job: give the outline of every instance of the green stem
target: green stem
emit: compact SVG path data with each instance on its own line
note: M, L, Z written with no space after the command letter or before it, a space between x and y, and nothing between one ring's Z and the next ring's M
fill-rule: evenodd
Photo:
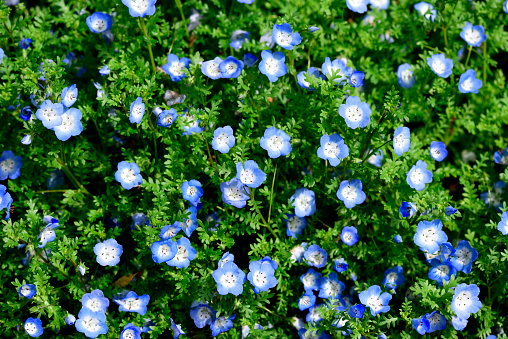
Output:
M143 17L139 17L139 20L142 30L147 42L147 46L149 51L150 58L154 74L155 72L156 74L156 68L155 64L152 50L151 45L150 39L149 39L147 30L144 22L144 18ZM176 0L178 1L180 0Z
M186 22L186 20L185 16L183 12L182 4L180 0L175 0L175 2L179 10L184 26L187 37L188 38L190 37Z
M380 146L375 148L367 154L367 156L363 159L362 164L369 159L372 154L373 154L382 147L392 141L393 140L389 140L387 141Z
M151 119L151 113L148 112L148 119L150 127L152 131L153 140L154 146L155 159L158 159L157 143L156 139L157 141L156 131L152 124Z
M205 138L200 134L202 133L198 134L201 136L206 146L208 155L209 163L213 168L214 166L215 165L212 157L211 154L209 146Z
M294 66L293 51L291 50L287 52L290 60L290 65L292 69L293 72L294 70ZM297 85L298 90L300 89L297 78L296 72L293 73L295 81Z
M467 66L469 61L472 49L472 48L471 44L469 47L468 54L465 64L465 68L467 71Z
M269 210L268 219L268 223L270 223L271 213L273 197L273 192L275 181L276 181L277 167L278 164L276 163L273 177L271 190L270 199Z
M447 28L444 23L444 22L443 20L442 26L444 34L444 37L446 49L448 49L448 43L447 32Z
M251 188L250 193L250 197L252 201L254 207L256 211L260 217L262 221L264 226L268 228L268 229L272 234L275 238L279 238L277 236L271 227L266 221L255 202L254 195L255 189L253 188Z
M36 194L51 193L65 193L69 191L73 191L74 190L66 189L62 189L58 190L49 190L37 191Z
M374 128L369 136L368 140L359 156L361 158L363 154L365 154L366 151L374 134L377 130L386 117L386 116L388 113L388 111L386 109L383 114L378 123L378 124L379 125Z
M76 187L83 190L83 194L84 193L88 195L91 195L87 190L79 181L73 174L60 157L58 157L58 161L59 161L62 167L62 169L68 177L69 177Z
M485 40L484 45L484 52L483 69L483 83L486 84L487 72L487 40Z

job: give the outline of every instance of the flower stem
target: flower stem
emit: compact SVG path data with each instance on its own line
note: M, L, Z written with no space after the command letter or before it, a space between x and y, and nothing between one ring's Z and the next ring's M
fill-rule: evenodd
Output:
M147 45L149 53L152 66L154 74L155 72L156 74L156 68L155 64L152 50L151 45L151 43L149 39L147 30L144 22L144 18L143 17L139 17L139 21L144 35L147 41ZM180 0L176 0L178 1Z
M151 113L148 112L148 119L150 127L152 131L153 140L154 146L155 159L158 159L157 143L156 139L157 141L156 131L152 124L151 119Z
M470 57L472 49L472 48L471 44L469 47L468 54L465 64L465 68L467 69L467 67Z
M263 222L264 226L268 228L268 229L272 234L275 238L279 238L277 236L271 227L266 221L259 209L257 205L258 204L255 204L254 194L255 190L254 188L251 188L250 193L250 197L253 203L253 205L256 211L259 215Z
M187 38L189 38L189 32L187 27L185 15L184 15L181 1L179 0L175 0L176 5L178 8L183 22Z
M483 63L483 84L486 84L487 72L487 41L486 39L483 45L484 49L484 53L483 58L484 56Z
M275 181L276 181L277 167L278 164L276 163L273 177L271 190L270 199L269 211L268 218L268 223L270 223L271 213L273 197L273 192Z

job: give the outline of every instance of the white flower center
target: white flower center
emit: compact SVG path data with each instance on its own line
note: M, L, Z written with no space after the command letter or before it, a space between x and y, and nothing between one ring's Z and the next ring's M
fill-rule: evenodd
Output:
M105 31L107 27L107 23L106 21L101 19L96 19L92 24L92 26L96 31L101 32Z
M93 332L97 332L100 328L99 324L99 320L95 318L89 317L91 316L87 316L83 318L83 325L88 331Z
M217 143L221 146L223 146L227 144L229 140L229 136L225 133L221 133L217 138Z
M463 265L468 265L471 261L472 257L472 253L469 249L465 248L460 248L455 252L454 257L456 257L456 260Z
M74 118L73 116L66 113L65 112L62 116L62 124L56 127L60 130L67 131L72 130L75 124Z
M49 122L51 122L56 116L57 118L57 113L55 109L52 107L46 107L43 111L43 117Z
M211 311L206 307L200 307L198 311L198 317L202 319L207 319L211 318Z
M445 265L441 265L437 266L437 274L441 276L441 277L448 276L450 271L450 270L449 266Z
M324 287L328 295L340 295L342 291L341 286L335 281L328 281L325 285Z
M219 64L218 64L213 61L207 65L207 69L208 73L212 75L213 76L217 76L221 74L219 67Z
M471 90L473 86L473 81L472 83L471 78L467 78L464 82L462 82L461 86L465 91L469 91Z
M310 261L314 263L316 265L320 265L323 263L324 259L324 257L322 253L318 251L314 251L310 256Z
M352 240L353 238L352 234L349 232L348 232L344 234L343 237L347 242L348 240L348 242Z
M171 65L169 70L170 72L171 73L176 76L180 76L184 74L183 69L185 68L185 64L182 62L173 62Z
M237 277L231 272L226 272L228 273L225 273L221 276L220 281L222 285L228 288L231 288L235 286L237 281Z
M342 194L346 200L354 200L357 198L358 194L357 189L354 187L349 185L342 190Z
M135 335L134 330L130 329L128 329L124 331L122 335L122 339L134 339L135 337Z
M363 114L363 110L359 107L355 105L352 105L346 108L346 112L345 114L348 120L355 122L362 120Z
M412 71L408 69L407 69L403 71L401 75L402 81L405 83L409 83L411 80L413 76Z
M15 163L13 159L5 159L4 161L0 162L0 169L3 171L8 173L14 170L15 164Z
M470 292L468 291L463 291L458 294L455 300L455 302L458 308L461 309L467 309L472 303L472 299L471 301L472 296Z
M131 114L135 117L137 118L138 117L143 114L143 110L141 105L135 105L132 109Z
M440 156L441 152L438 148L431 148L431 152L433 156L434 158L435 156L435 158Z
M339 153L339 147L337 143L333 142L329 142L324 145L324 152L325 156L333 158L336 157Z
M412 173L410 177L412 182L415 184L420 184L423 180L423 173L421 169L420 168L416 168Z
M303 194L302 194L296 198L296 203L299 208L304 211L310 208L310 206L311 198Z
M149 5L149 4L148 0L131 0L131 6L135 11L139 13L143 13L148 9Z
M304 296L300 299L300 303L306 306L310 304L310 297L308 296Z
M295 216L291 217L293 218L288 219L288 227L291 231L295 232L301 227L302 223L299 217Z
M100 254L101 258L107 262L114 260L117 255L117 249L118 248L114 247L103 246L103 247Z
M188 191L187 189L187 193L191 196L194 196L197 192L197 188L194 186L189 186Z
M26 323L24 326L25 330L30 334L35 334L37 332L37 328L36 324L29 322L31 323Z
M444 73L446 65L445 67L445 65L442 61L438 59L434 59L432 62L432 67L437 74L441 74Z
M253 277L254 285L258 287L260 287L264 286L267 282L267 275L265 272L257 271L258 272L254 272Z
M277 59L273 58L268 58L265 62L265 67L267 71L269 74L273 74L277 72L279 69L279 62Z
M97 311L101 310L101 302L96 298L92 298L87 301L86 306L88 308L94 312L99 312Z
M352 7L357 7L361 5L363 1L364 0L349 0L349 4L350 3Z
M303 280L303 284L306 286L314 286L316 282L316 278L314 274L309 273L305 275L302 280Z
M130 183L134 181L136 177L136 176L133 170L129 168L125 168L121 173L121 179L127 183Z
M468 43L472 44L476 44L481 40L481 36L479 30L469 29L465 31L465 38Z
M247 170L242 170L240 174L240 178L242 183L245 184L251 184L255 181L256 177L253 171L249 169Z
M274 135L275 136L271 136L267 141L267 146L273 150L281 150L283 147L283 140L280 136Z
M226 189L226 194L230 200L237 201L241 200L244 194L239 188L235 186L236 187L231 187Z
M129 298L127 299L122 301L124 307L130 310L138 310L140 307L141 309L141 301L138 299L140 298Z
M426 244L430 244L436 241L438 235L437 234L436 230L434 228L430 228L425 230L421 233L421 236L423 240Z
M162 257L166 257L171 251L171 249L167 244L163 244L165 245L160 246L158 250L158 255Z
M71 102L75 100L76 100L76 95L74 91L72 91L68 90L65 96L66 101L70 101Z
M279 44L284 45L288 45L293 40L287 32L279 31L276 36L276 39Z
M179 261L184 261L188 259L189 253L186 247L181 245L178 245L178 252L175 257L176 260Z
M368 306L374 310L376 312L383 306L381 300L376 296L372 296L368 298L367 302Z
M165 235L165 237L169 237L170 238L175 236L176 234L176 229L175 227L171 227L164 233Z
M226 69L228 74L233 74L238 69L238 65L237 64L233 62L230 62L226 64Z
M397 280L398 276L398 274L394 272L390 272L387 276L386 279L389 283L393 283Z
M31 290L31 288L27 286L23 286L21 289L21 294L26 297L26 296L30 294ZM0 202L1 204L1 199Z

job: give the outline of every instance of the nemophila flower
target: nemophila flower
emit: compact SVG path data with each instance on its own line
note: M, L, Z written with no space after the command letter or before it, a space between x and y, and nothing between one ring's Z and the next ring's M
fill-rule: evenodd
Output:
M188 71L191 60L185 57L179 58L174 54L169 54L167 58L167 63L162 66L162 68L166 73L170 75L171 80L175 82L181 81L183 78L187 77L184 70L187 69Z
M140 168L136 163L132 162L121 161L117 166L118 170L115 173L115 180L119 182L123 188L129 190L134 187L142 184L142 177L140 173Z
M347 226L342 229L341 235L341 239L345 244L349 246L353 246L359 239L358 233L356 228L352 226Z
M499 150L494 153L493 159L495 163L503 165L508 165L508 147L507 147L503 150Z
M315 213L316 209L315 200L315 193L309 189L303 188L298 188L295 192L290 198L291 205L295 207L295 216L302 217L309 216Z
M470 22L466 22L460 35L461 38L466 41L467 44L474 47L479 47L486 40L487 36L485 33L485 28L481 25L473 26Z
M377 167L381 167L384 156L383 152L384 151L380 150L371 154L367 160L367 162ZM369 149L367 149L365 153L365 155L366 157L369 153Z
M314 245L309 246L309 248L305 251L304 256L305 259L308 265L315 266L315 267L320 268L324 267L327 261L327 253L325 250L314 244Z
M139 97L131 103L130 108L130 112L129 121L132 123L141 123L145 110L145 105L142 101L142 97Z
M412 88L416 80L416 78L413 74L412 67L410 64L406 63L404 64L399 65L397 72L397 76L399 85L403 88L407 89Z
M452 59L445 58L445 56L442 52L441 54L435 54L428 58L427 59L427 63L434 73L443 78L447 78L448 76L452 74L453 63Z
M312 91L316 89L314 88L310 88L311 84L309 81L305 80L306 77L310 78L315 77L313 78L319 79L326 80L325 76L320 73L318 68L313 67L309 67L308 71L303 71L299 73L298 72L297 79L298 85L301 87Z
M182 222L180 224L181 228L187 236L187 238L191 236L193 231L197 229L198 225L198 221L196 216L197 214L197 208L193 206L190 207L190 208L186 210L186 213L190 213L190 216Z
M426 319L426 315L425 315L420 318L414 318L412 319L412 323L413 327L419 334L424 335L426 334L430 327L430 324L427 318Z
M347 262L345 262L344 258L339 258L341 259L335 260L335 262L334 269L339 273L345 272L346 271L348 267Z
M61 103L66 107L70 107L76 102L78 95L78 89L77 89L75 84L70 86L63 89L61 93L61 99L62 99Z
M394 239L395 243L398 244L403 242L402 237L399 235L395 235L393 239Z
M119 304L119 311L128 312L135 312L141 315L145 314L147 310L147 305L150 299L150 296L146 294L139 296L133 291L129 291L123 298L119 299L114 299L115 303Z
M102 33L110 29L111 29L113 21L112 17L109 14L100 12L96 12L86 18L86 23L90 30L94 33Z
M351 304L352 299L348 298L348 296L344 296L345 298L340 297L342 296L335 295L335 296L328 298L328 299L330 303L330 308L332 308L338 311L343 311L347 309Z
M90 309L93 312L105 313L110 303L108 298L104 297L103 293L100 289L96 289L89 293L84 294L81 300L83 309L84 308Z
M170 127L173 123L178 117L178 115L177 111L173 108L170 108L172 109L162 111L158 116L157 121L157 125L165 128Z
M428 3L424 2L420 2L416 4L415 3L414 7L419 13L419 14L423 16L428 20L434 22L435 19L437 15L437 11L434 8L434 6Z
M346 66L346 64L343 60L339 59L334 59L332 62L329 57L325 57L325 61L322 65L321 70L323 74L328 75L331 79L334 75L336 76L334 80L335 82L340 83L348 78L352 73L351 68Z
M446 234L442 229L443 225L439 219L436 219L430 222L424 220L419 222L414 237L414 243L419 246L421 251L432 253L439 251L440 245L446 242L448 238Z
M22 144L27 145L31 144L31 135L26 135L22 138L21 142Z
M348 83L353 87L357 88L362 86L363 85L364 77L365 77L364 73L355 69L349 77L348 79Z
M215 59L203 62L201 65L201 70L204 75L212 79L212 80L216 80L222 78L222 74L220 70L219 65L224 61L220 57L216 57Z
M215 319L210 326L210 328L212 331L212 336L216 336L220 334L221 333L229 331L233 326L233 322L232 321L236 316L237 315L232 315L228 318L224 317L220 317Z
M437 281L442 287L444 281L442 280L449 281L452 275L456 277L457 271L448 260L443 262L437 259L432 259L430 263L431 263L431 267L428 274L429 279Z
M275 44L275 43L272 38L272 31L269 31L262 36L261 37L259 41L261 42L259 43L264 43L270 50Z
M452 324L455 330L460 331L461 331L467 326L468 320L466 319L462 319L456 316L452 316Z
M203 128L199 126L200 120L195 118L193 114L188 114L187 109L180 115L182 122L182 126L184 130L185 131L181 134L184 135L190 135L193 133L201 133L203 130Z
M37 248L41 248L45 247L48 242L53 242L56 238L56 234L55 229L59 227L59 225L58 220L54 219L52 219L57 221L54 223L52 222L46 225L44 229L39 233L38 239L40 239L41 243Z
M301 244L294 247L290 250L291 254L290 260L294 263L296 262L300 263L303 261L304 255L305 252L308 246L306 245L309 245L305 242L302 242Z
M252 285L254 286L253 291L257 294L261 292L267 291L277 285L277 280L274 275L275 271L270 262L261 260L259 261L254 261L250 262L249 267L249 273L247 274L247 278Z
M1 64L3 57L4 59L5 54L3 49L1 47L0 49L0 64Z
M351 317L361 319L363 318L363 315L365 311L366 310L364 306L360 304L356 304L358 305L351 306L348 311L348 313Z
M303 217L299 217L293 214L287 214L285 215L289 218L286 221L287 231L287 233L286 231L288 237L292 237L297 240L297 237L302 235L303 231L307 226L307 220Z
M177 242L177 251L174 257L168 261L166 261L166 264L179 268L187 268L192 260L194 260L197 256L197 251L192 247L190 242L188 238L182 237Z
M234 260L234 255L229 253L230 252L225 252L219 261L218 264L218 268L222 268L225 264L229 262L233 262Z
M129 8L129 14L133 17L144 17L147 15L153 15L156 9L155 4L157 0L122 0L123 4Z
M96 87L97 91L97 98L107 97L107 93L102 89L102 85L98 83L94 82L93 81L93 85Z
M62 116L64 109L63 105L59 103L53 103L49 100L45 100L40 106L40 108L36 111L35 116L36 114L37 119L41 120L43 126L49 129L53 129L56 126L61 125L62 121Z
M302 281L304 288L306 292L314 290L319 291L319 284L321 276L322 276L321 273L315 271L314 269L310 268L307 272L300 277L301 282Z
M192 8L190 12L189 20L189 24L187 26L187 30L190 32L196 28L201 24L200 20L202 19L202 14L201 16L200 12L193 8Z
M228 126L216 128L214 132L214 136L211 144L213 149L218 151L222 153L228 153L231 148L235 145L235 138L233 134L233 130L228 124Z
M483 306L478 297L480 290L477 285L473 284L468 285L464 283L457 285L454 291L454 295L451 303L451 307L452 311L456 313L459 318L464 319L468 319L472 313L477 313L480 309Z
M170 327L173 332L173 338L175 339L179 338L182 334L184 334L186 333L182 331L181 326L182 325L178 325L175 323L174 322L172 318L170 318L171 324L171 326Z
M268 152L269 157L273 159L281 156L285 156L289 154L292 149L291 142L291 138L288 134L281 130L274 127L270 127L265 130L263 137L262 136L260 140L260 146Z
M74 324L76 320L76 317L73 315L72 314L68 314L65 318L66 319L64 319L67 325L70 326Z
M208 229L208 230L215 231L217 231L217 229L220 225L221 220L218 215L216 211L214 211L214 212L206 216L205 221L211 225L214 226Z
M125 325L123 330L120 335L120 339L141 339L141 335L142 331L141 328L140 328L136 326L131 323L129 323Z
M250 32L249 32L242 30L236 30L232 32L231 37L231 41L228 45L236 50L240 49L244 41L246 43L250 36Z
M141 227L145 225L150 226L151 226L148 217L143 213L135 213L131 215L132 219L132 222L130 228L131 230L135 230L137 225L138 226Z
M199 181L195 180L191 180L189 181L183 182L181 186L182 196L183 198L191 203L194 203L198 201L203 194L203 189L201 188L201 184Z
M152 258L154 262L159 263L166 262L174 258L178 251L177 244L175 241L169 238L164 240L153 242L151 246Z
M29 298L27 299L31 299L36 294L37 290L35 285L31 284L24 284L18 288L18 292L19 296Z
M43 334L44 330L43 329L41 320L38 318L31 318L31 317L27 319L26 320L24 324L24 328L27 334L32 337L38 337Z
M316 297L312 291L306 291L304 295L298 300L298 306L301 311L303 311L310 308L314 306L316 301Z
M6 180L7 178L14 179L18 178L20 175L20 169L24 164L21 156L15 156L13 152L9 150L3 152L0 158L0 180Z
M393 268L386 271L384 277L382 284L386 287L387 290L395 289L399 286L400 286L405 283L405 278L403 275L403 270L401 266L397 266Z
M503 235L508 235L508 211L507 211L503 213L501 217L501 221L498 223L497 228Z
M198 328L202 328L206 326L211 324L215 319L215 314L218 313L209 306L205 304L200 304L190 308L190 315L191 319L193 319L195 324Z
M120 257L123 252L123 247L119 244L118 244L116 240L112 238L96 244L93 249L97 257L96 258L97 262L102 266L113 266L117 265L120 261Z
M180 223L179 221L178 221L171 225L167 225L162 228L160 232L159 237L163 240L171 239L173 237L181 230Z
M402 202L401 206L399 210L400 214L405 218L407 217L411 218L417 211L416 205L410 202Z
M272 52L268 50L261 51L261 57L262 59L258 66L259 71L263 74L267 76L270 82L277 82L278 78L284 76L287 72L287 67L285 64L285 55L281 52L274 52L272 55Z
M338 199L344 202L344 203L347 208L352 208L358 204L362 204L366 199L366 194L362 190L362 183L360 179L356 179L354 180L345 180L341 182L338 190L336 194Z
M107 65L103 66L99 71L99 74L101 74L101 76L105 76L110 74L111 71L110 70L108 66Z
M311 34L312 33L313 33L320 29L319 27L315 26L312 26L308 27L308 28Z
M425 188L425 184L432 182L433 175L431 171L427 170L427 165L423 160L418 160L416 164L412 166L412 167L407 174L406 180L410 187L416 189L417 191L421 191Z
M392 298L392 295L387 292L381 293L381 289L378 285L374 285L369 287L366 291L359 292L359 298L362 304L369 307L371 312L372 316L375 316L380 313L389 312L390 308L391 307L387 305Z
M86 337L91 338L95 338L101 334L105 334L109 331L106 322L106 317L105 313L101 312L94 312L87 308L82 308L79 313L75 325L77 331L83 333Z
M244 63L240 60L235 59L233 56L227 56L226 59L219 64L219 69L221 72L222 78L237 78L240 74L244 67Z
M482 87L483 83L482 80L476 78L476 73L473 69L469 69L460 76L459 81L458 88L461 93L471 93L478 94L478 90Z
M80 110L75 108L70 108L61 115L62 121L60 125L53 127L57 138L62 141L66 141L72 136L76 136L80 134L83 130L83 126L81 122L82 114Z
M461 240L455 250L449 257L450 262L457 271L461 271L466 274L468 274L471 272L473 263L478 257L478 251L472 247L467 240Z
M28 38L22 38L19 43L19 47L22 49L28 49L32 43L32 39Z
M309 309L309 312L306 317L306 321L311 323L311 324L316 326L324 319L322 315L324 310L327 306L323 303L315 305Z
M372 7L377 8L380 10L384 10L388 9L390 2L390 0L370 0L370 3Z
M254 55L250 53L245 53L243 61L245 66L249 68L254 66L258 60L258 58Z
M341 104L339 108L339 115L343 117L348 127L353 129L366 127L370 121L370 116L372 112L368 103L361 101L359 97L353 96L349 96L346 100L346 104Z
M340 159L343 159L349 155L349 149L347 145L345 145L344 141L337 133L330 135L325 134L321 137L320 142L321 146L318 148L317 153L318 157L329 161L331 166L338 166L340 163Z
M247 186L252 188L256 188L263 184L266 179L266 174L258 168L258 166L256 162L252 160L248 160L244 162L246 163L238 162L236 165L237 174L236 177L241 183Z
M331 272L328 276L320 278L319 283L319 298L327 298L340 296L345 289L345 286L343 282L338 280L336 272Z
M500 209L503 205L501 200L504 193L504 188L506 187L506 183L502 181L497 181L493 186L493 190L489 190L488 192L483 193L479 196L483 199L485 204L489 204L489 206L492 205L495 209L500 211Z
M293 31L289 23L284 23L280 25L274 24L272 32L272 37L273 41L281 47L288 50L293 50L295 46L301 43L302 39L299 33Z
M30 107L31 106L26 106L22 108L20 112L20 118L24 121L30 121L32 117L32 113L33 113Z
M347 7L352 11L358 13L365 13L367 10L367 5L369 4L369 0L346 0Z
M449 216L455 214L457 211L457 209L452 206L447 206L445 210L445 214Z
M432 158L435 160L440 162L446 158L448 154L448 152L446 149L446 145L442 142L432 141L430 147L429 151Z
M508 14L508 0L504 2L503 7L504 11Z
M224 182L220 184L220 189L222 193L222 198L225 203L229 205L232 205L238 208L242 208L246 206L246 202L249 198L250 193L249 188L245 187L237 178L233 178L228 182Z
M212 275L214 279L217 284L217 290L220 295L226 295L230 293L236 296L240 295L243 291L243 285L246 279L245 273L237 267L239 266L232 262L228 262L213 272Z
M394 133L393 144L394 152L399 156L400 156L405 152L409 151L411 145L410 142L410 129L406 127L402 126L401 126L396 129Z

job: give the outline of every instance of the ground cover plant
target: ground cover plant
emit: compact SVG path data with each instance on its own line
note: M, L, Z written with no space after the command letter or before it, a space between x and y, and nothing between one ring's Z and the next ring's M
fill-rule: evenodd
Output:
M2 338L212 338L506 338L508 251L508 93L505 86L508 69L508 1L322 0L273 1L251 0L172 1L130 0L103 2L42 0L35 3L4 0L0 8L0 162L1 264L0 277Z

